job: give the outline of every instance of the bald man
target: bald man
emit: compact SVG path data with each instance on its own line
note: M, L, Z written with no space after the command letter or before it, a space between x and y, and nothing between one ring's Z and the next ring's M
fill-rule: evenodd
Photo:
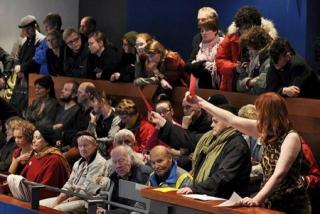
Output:
M173 187L178 189L190 185L192 181L192 178L190 174L181 168L177 166L177 162L174 160L166 147L161 145L157 145L150 152L150 158L151 166L154 171L150 176L148 184L149 186L160 187Z

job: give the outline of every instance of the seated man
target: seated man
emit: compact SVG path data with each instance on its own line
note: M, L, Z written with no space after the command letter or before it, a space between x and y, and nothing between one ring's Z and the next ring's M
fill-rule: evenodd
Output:
M180 188L185 187L191 185L192 178L190 174L183 169L177 166L177 163L172 157L169 150L164 146L159 145L155 147L150 151L150 158L151 166L154 171L150 176L149 180L148 185L156 187L169 187Z
M196 133L204 133L210 130L211 120L211 119L206 113L206 112L197 107L189 105L185 99L184 99L182 103L183 112L184 116L182 120L182 128L186 129L191 132Z
M129 146L124 145L120 145L116 147L111 151L111 158L114 169L115 170L110 176L111 181L114 182L114 189L112 195L112 201L116 202L130 206L135 206L136 202L132 200L119 197L119 180L121 179L130 181L141 184L146 184L150 175L152 171L150 167L136 163L134 158L133 151ZM123 209L112 208L108 213L129 213L131 212ZM106 211L98 207L98 213L106 213Z
M247 144L240 133L224 123L213 118L212 126L212 130L205 133L197 142L192 139L189 134L179 127L175 126L168 122L156 112L152 112L150 118L151 121L161 128L159 134L159 138L165 142L175 142L173 141L167 141L164 139L176 139L175 144L180 144L181 147L189 148L192 152L194 150L192 161L192 169L191 174L194 179L193 185L183 188L178 191L180 193L196 193L205 194L218 197L229 198L234 191L243 196L247 194L249 181L249 177L251 169L250 152ZM233 107L229 105L222 105L221 107L231 112L235 111Z
M96 140L93 134L87 131L82 131L77 134L76 139L81 157L74 165L70 176L68 180L64 185L62 189L83 194L90 196L96 196L99 192L101 186L95 182L94 177L104 174L105 169L107 168L107 162L97 151L97 145ZM71 196L64 193L60 193L58 197L49 198L40 201L40 205L48 207L64 212L80 212L85 210L85 201L75 196ZM110 182L105 185L109 186Z
M299 97L320 98L320 85L319 80L317 76L309 65L307 65L303 58L297 55L292 47L289 42L280 38L273 41L270 46L269 52L271 59L271 65L266 77L266 90L276 92L283 96L290 97Z

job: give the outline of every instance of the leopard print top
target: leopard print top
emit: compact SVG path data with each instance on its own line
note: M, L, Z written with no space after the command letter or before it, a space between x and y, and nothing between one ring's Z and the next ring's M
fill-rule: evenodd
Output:
M279 209L279 210L288 211L288 207L286 206L293 206L289 210L300 210L300 208L307 206L307 202L305 193L304 184L301 175L302 152L301 150L296 159L292 165L284 179L282 181L269 197L265 200L264 206L268 208ZM285 134L275 143L271 144L266 143L262 156L261 164L263 169L264 177L263 175L262 188L270 178L274 172L276 165L280 155L281 149L282 144L286 136L290 133L296 131L292 130Z

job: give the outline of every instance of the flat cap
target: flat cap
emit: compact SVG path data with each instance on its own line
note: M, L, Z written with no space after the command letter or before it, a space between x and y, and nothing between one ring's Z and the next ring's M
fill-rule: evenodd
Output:
M18 26L20 28L24 28L29 26L33 24L37 21L35 16L29 15L26 16L22 18L21 18L20 22Z

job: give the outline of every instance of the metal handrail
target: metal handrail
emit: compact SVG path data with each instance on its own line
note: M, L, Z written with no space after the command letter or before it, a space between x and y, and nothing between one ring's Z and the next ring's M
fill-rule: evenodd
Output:
M60 193L64 193L68 195L75 196L82 199L86 200L88 203L88 214L96 214L97 204L102 203L108 205L126 209L129 210L138 212L143 213L148 213L148 211L146 210L130 206L109 200L107 200L103 197L94 197L62 189L55 187L30 181L29 181L25 179L21 181L31 186L31 208L37 210L39 209L40 194L40 189L44 188L51 191ZM0 177L6 178L9 176L8 175L0 173ZM108 195L108 199L110 199L111 195L109 193Z

